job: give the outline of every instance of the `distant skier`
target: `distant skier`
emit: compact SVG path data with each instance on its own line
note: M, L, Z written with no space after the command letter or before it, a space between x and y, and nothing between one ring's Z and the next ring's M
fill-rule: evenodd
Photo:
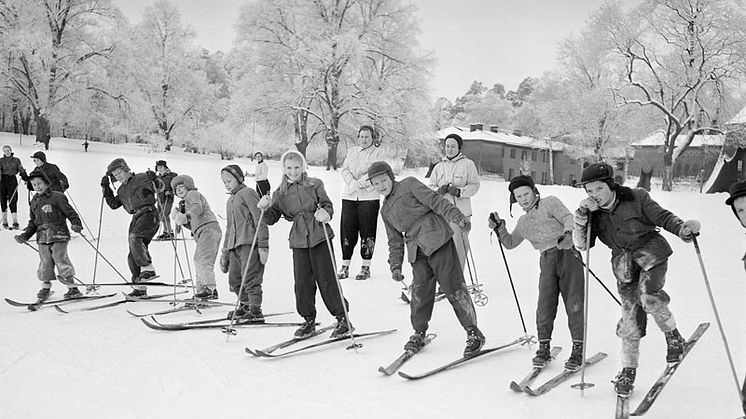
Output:
M70 220L72 230L80 234L83 228L80 217L68 202L67 198L63 193L51 190L49 180L42 170L35 169L27 176L36 193L30 203L30 216L28 225L21 234L14 236L17 242L23 244L35 234L38 245L38 252L40 260L37 275L42 284L37 296L38 302L43 302L49 298L51 291L51 281L56 280L55 267L59 276L72 284L75 271L67 251L70 234L65 220ZM65 300L83 295L76 286L70 285L64 296Z
M257 206L260 198L256 192L245 186L243 172L238 165L228 165L221 170L221 180L230 195L226 203L226 229L220 259L221 272L228 274L230 290L237 295L239 302L235 317L259 322L264 320L262 309L263 297L262 283L269 252L269 236L267 224L260 219L260 211ZM258 236L254 252L250 254L254 235ZM234 312L229 312L227 317L231 320L234 316ZM240 289L243 281L243 290Z
M255 182L255 189L260 197L269 194L271 188L270 184L268 180L268 174L269 170L267 165L264 159L262 152L257 151L253 156L256 161L255 170L255 174L246 174L249 176L254 178Z
M28 178L25 170L19 158L15 157L11 147L8 144L3 147L3 155L0 159L0 202L2 210L2 215L1 219L3 228L18 230L19 226L17 215L18 187L18 181L16 176L19 175L24 182L28 182ZM10 227L7 216L8 209L10 211L12 224Z
M388 163L380 161L372 163L368 170L368 178L379 193L385 197L381 209L381 216L384 222L388 238L390 270L395 281L403 281L402 266L405 249L413 271L412 292L410 307L410 316L414 333L404 347L408 351L417 352L423 347L435 302L436 283L441 286L467 336L464 356L468 357L477 353L487 340L478 328L476 312L465 283L462 270L458 261L459 256L452 237L454 233L449 226L449 222L457 224L461 230L470 231L471 224L467 217L452 203L413 177L409 177L397 182Z
M291 150L284 153L281 159L284 174L283 179L271 198L267 196L262 197L258 205L260 209L266 209L264 219L269 226L284 218L292 222L289 237L289 244L292 250L296 305L298 313L305 319L305 323L295 331L295 337L306 337L315 331L316 310L315 301L317 287L328 311L338 320L330 337L341 337L353 331L349 329L345 311L335 275L334 267L328 247L333 245L325 243L326 237L323 229L327 229L330 242L334 236L329 223L333 213L333 205L326 192L322 180L308 176L305 158L297 151Z
M52 191L62 192L64 193L69 187L68 178L62 173L57 165L47 162L47 158L44 152L40 151L36 151L31 157L33 159L35 166L45 174L50 182L50 187ZM31 184L27 182L27 186L30 191L34 189Z
M87 154L89 146L89 141L86 139L82 145L83 145L84 149L84 150Z
M569 370L578 370L582 363L584 339L583 332L584 285L583 268L579 252L573 248L572 235L574 223L573 216L564 204L554 196L541 197L531 176L519 175L511 180L508 187L510 194L510 205L517 202L525 212L519 219L513 233L508 233L504 222L495 211L488 219L488 226L495 231L506 249L516 248L525 238L540 254L539 292L536 317L539 347L533 360L534 365L543 366L551 360L551 347L550 343L558 306L558 296L562 296L568 320L568 324L573 342L572 352L564 367Z
M123 207L127 213L133 215L128 230L128 264L131 274L131 282L143 282L153 279L156 275L148 248L149 244L158 230L159 224L159 217L155 206L157 182L161 182L155 173L149 170L145 173L132 173L124 158L116 158L108 165L106 174L101 178L101 186L106 203L112 209ZM133 291L129 295L133 297L147 297L147 288L143 286L135 286ZM111 177L121 183L115 195L110 187Z
M165 160L158 160L155 164L156 172L163 185L163 189L157 191L157 197L156 206L163 229L163 233L155 238L155 240L172 240L174 236L171 224L170 215L174 201L174 192L171 185L172 179L178 175L169 169Z
M618 323L616 333L622 340L622 370L615 379L615 389L618 394L628 395L632 392L638 364L640 339L646 335L647 314L651 315L665 336L667 343L666 362L673 363L680 361L683 353L685 341L679 332L673 315L668 306L671 297L663 290L669 257L673 252L669 244L658 231L660 227L688 242L700 231L700 223L695 220L682 221L671 212L663 208L642 188L633 189L622 186L613 181L613 168L605 163L594 163L583 169L581 183L589 196L581 201L574 217L573 241L576 248L581 251L586 250L587 226L590 222L590 245L594 246L596 237L612 250L611 262L622 304L622 317Z

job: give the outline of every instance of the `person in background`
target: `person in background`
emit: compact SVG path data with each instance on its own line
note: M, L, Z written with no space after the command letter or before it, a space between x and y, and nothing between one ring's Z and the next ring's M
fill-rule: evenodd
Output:
M342 253L342 263L338 276L339 280L349 278L349 269L356 244L360 237L360 253L362 260L361 271L355 276L356 280L365 280L369 278L371 261L375 247L379 206L379 195L369 182L367 176L367 171L372 163L381 159L381 152L377 140L377 134L372 126L362 125L358 133L358 145L354 146L349 149L341 170L341 175L345 183L345 187L342 196L342 207L340 225L340 234Z
M50 187L52 191L62 192L64 193L69 187L68 178L62 173L57 165L47 162L47 158L44 152L38 151L31 156L36 167L45 174L50 182L49 188ZM27 186L30 191L33 191L33 186L27 182Z
M19 226L17 215L18 187L18 181L16 176L19 175L24 182L28 182L28 178L25 170L19 158L15 157L12 149L8 144L3 147L3 154L0 158L0 203L2 210L2 215L1 219L3 228L18 230ZM12 224L9 225L7 214L9 209Z
M163 233L155 238L155 240L172 240L174 236L170 218L170 214L172 210L174 199L174 195L171 182L178 175L169 169L165 160L159 160L155 162L156 173L164 185L162 190L157 191L157 199L156 206L160 219Z
M260 197L269 194L271 189L271 186L268 180L268 172L269 170L267 165L264 161L264 158L262 152L256 152L253 157L256 161L254 174L246 174L249 176L254 178L256 184L255 188Z

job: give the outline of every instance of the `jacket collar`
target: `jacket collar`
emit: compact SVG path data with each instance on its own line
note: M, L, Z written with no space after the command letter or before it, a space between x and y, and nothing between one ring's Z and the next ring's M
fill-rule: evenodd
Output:
M465 158L465 157L460 151L458 154L451 159L445 156L442 157L442 161L447 162L454 162L454 163L460 160Z

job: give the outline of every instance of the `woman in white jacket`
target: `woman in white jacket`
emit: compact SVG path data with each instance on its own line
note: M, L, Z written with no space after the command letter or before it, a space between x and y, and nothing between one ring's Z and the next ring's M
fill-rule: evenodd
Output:
M474 162L463 155L461 151L463 144L462 138L456 134L451 134L446 137L444 145L444 158L435 166L429 179L429 186L451 202L470 220L472 214L471 199L478 191L480 186L478 173ZM468 231L463 231L457 224L449 223L454 233L454 240L461 265L462 271L466 260L466 254L469 250L468 245Z
M345 187L342 197L342 204L340 233L343 261L337 277L344 279L349 277L349 268L356 244L359 236L361 241L360 252L362 259L362 266L360 272L356 277L357 281L370 278L370 265L375 245L379 204L379 195L367 179L367 170L372 163L382 159L376 132L372 126L364 125L359 128L358 139L358 145L350 148L342 166L341 174L345 182Z

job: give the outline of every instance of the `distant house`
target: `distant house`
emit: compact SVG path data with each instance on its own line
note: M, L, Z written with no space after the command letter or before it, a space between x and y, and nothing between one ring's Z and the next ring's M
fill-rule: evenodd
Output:
M712 172L724 140L724 135L696 135L689 146L679 157L673 167L673 177L696 177L704 170L705 179ZM663 177L663 145L666 137L662 130L658 130L642 140L632 144L635 158L631 161L629 171L630 175L639 176L643 170L648 173L652 172L653 177ZM684 141L683 135L678 137L677 143Z
M492 173L503 176L506 181L522 173L523 168L538 184L550 184L550 154L553 161L554 184L572 184L574 180L579 182L582 171L581 163L566 156L564 143L554 142L550 145L545 141L524 136L517 130L510 132L502 130L492 124L486 131L482 124L471 124L469 128L455 127L444 128L436 133L439 140L443 141L447 135L454 133L460 135L464 142L462 154L474 161L480 174Z

